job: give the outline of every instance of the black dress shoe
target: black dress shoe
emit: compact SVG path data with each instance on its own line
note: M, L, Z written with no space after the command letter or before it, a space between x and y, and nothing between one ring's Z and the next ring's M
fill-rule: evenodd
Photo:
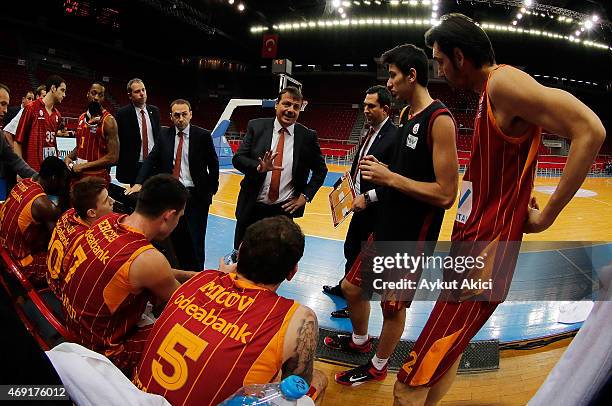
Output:
M331 317L338 318L349 318L350 316L349 310L348 307L345 307L345 308L331 312Z
M323 291L328 294L337 296L343 298L344 298L340 285L330 286L332 285L324 285L323 287Z

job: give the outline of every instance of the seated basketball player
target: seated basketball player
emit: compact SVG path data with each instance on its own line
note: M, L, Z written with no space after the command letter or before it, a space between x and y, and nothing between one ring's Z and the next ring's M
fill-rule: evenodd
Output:
M46 282L46 252L51 234L61 213L60 209L50 200L48 195L57 195L62 194L69 181L70 174L67 167L58 157L48 157L42 162L39 174L31 179L24 179L13 187L6 201L0 210L0 243L7 248L11 256L21 267L23 272L34 286L44 286Z
M283 281L292 279L297 271L297 264L304 251L304 236L299 227L287 217L279 216L260 220L248 228L240 246L236 272L226 273L214 270L203 271L179 288L175 293L154 326L134 376L134 383L145 391L163 395L171 404L192 405L216 405L228 397L243 385L268 382L291 375L299 375L311 384L311 390L319 403L327 384L325 376L313 368L318 332L317 318L312 310L290 299L277 295L276 291Z
M100 218L112 212L114 202L107 192L105 179L97 177L86 177L73 185L71 192L71 200L73 207L65 212L57 222L48 247L47 260L47 281L50 288L60 300L65 276L62 270L62 262L71 243L83 233Z
M66 320L66 327L81 345L105 355L129 376L139 357L151 326L139 328L138 324L145 309L148 301L166 302L182 282L193 276L192 272L173 270L164 256L151 245L151 240L162 240L170 234L183 214L188 192L178 180L169 175L157 175L146 181L139 195L134 213L129 215L111 214L100 219L72 244L63 262L65 272L62 305Z

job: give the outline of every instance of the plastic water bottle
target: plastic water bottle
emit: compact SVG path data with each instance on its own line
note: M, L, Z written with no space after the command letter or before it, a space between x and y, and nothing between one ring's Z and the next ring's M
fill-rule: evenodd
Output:
M229 398L219 405L221 406L282 406L297 405L297 400L305 395L309 389L308 383L302 378L298 376L293 375L286 378L279 383L263 384L255 384L246 386L240 389Z

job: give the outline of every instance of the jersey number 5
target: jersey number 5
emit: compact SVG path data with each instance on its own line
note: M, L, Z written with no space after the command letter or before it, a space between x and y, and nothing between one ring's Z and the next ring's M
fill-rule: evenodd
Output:
M164 372L162 364L158 361L154 359L152 362L152 376L158 384L167 390L178 390L186 383L188 376L188 367L184 357L186 357L196 362L209 343L195 335L181 325L176 324L165 337L156 353L163 359L170 364L173 369L173 373L169 375ZM175 349L176 343L186 348L184 355Z

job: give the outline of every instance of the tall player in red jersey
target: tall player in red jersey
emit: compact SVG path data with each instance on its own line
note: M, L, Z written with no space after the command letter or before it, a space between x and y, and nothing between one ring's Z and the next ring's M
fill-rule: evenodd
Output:
M491 44L485 32L469 18L460 14L450 14L441 18L441 24L426 32L425 40L439 66L440 72L453 87L468 89L481 94L475 125L470 165L463 178L457 215L452 235L453 251L460 254L467 248L479 245L487 246L487 264L484 268L493 280L493 290L481 292L462 292L462 300L438 300L412 351L399 373L394 392L396 405L434 405L442 398L453 382L461 355L470 340L480 329L507 294L518 255L518 249L491 249L511 241L518 247L524 233L540 232L549 228L583 182L605 137L605 130L599 118L586 106L567 92L543 86L527 74L510 66L497 65ZM565 170L547 205L540 211L535 200L531 195L536 169L537 152L542 128L572 140ZM455 273L452 269L445 277L453 279ZM468 277L479 276L474 268Z
M239 249L238 261L233 272L227 273L211 270L201 272L177 290L154 325L133 380L138 387L145 391L162 395L171 403L177 405L217 405L242 386L255 383L266 383L292 375L300 375L311 384L317 403L321 403L327 382L323 374L312 368L317 344L318 327L316 316L312 310L292 300L277 295L276 291L283 281L290 281L297 273L297 264L304 251L304 236L298 226L285 216L277 216L258 221L249 227Z
M178 180L169 175L157 175L147 180L139 194L135 211L130 215L111 214L100 219L72 244L62 264L65 273L62 305L66 318L66 327L75 339L82 345L106 356L129 376L137 363L151 326L141 327L137 326L149 300L163 305L182 282L188 279L195 273L171 269L167 259L149 242L167 238L183 214L188 192Z
M97 177L87 177L75 183L71 189L70 196L73 207L66 211L58 220L52 234L47 253L47 282L49 287L61 301L65 275L62 271L62 263L66 252L73 241L95 223L99 218L112 213L114 200L109 196L105 180Z
M88 109L79 118L76 134L77 145L64 160L74 173L77 180L87 176L95 176L103 178L108 186L110 182L110 167L116 163L119 155L119 140L116 119L102 106L105 96L105 86L99 82L94 82L87 93Z
M49 157L43 161L39 173L32 178L23 180L13 187L6 201L0 209L0 243L7 248L11 256L22 268L26 275L35 286L44 286L46 282L46 251L51 234L61 213L58 207L49 199L48 194L59 194L67 185L70 175L65 165L59 158Z
M66 94L66 81L57 75L51 75L47 80L45 84L46 88L46 95L41 99L37 99L25 108L20 119L15 136L14 145L15 152L20 156L36 171L40 169L42 161L49 156L58 156L56 137L56 133L61 121L61 116L56 106L61 103Z

